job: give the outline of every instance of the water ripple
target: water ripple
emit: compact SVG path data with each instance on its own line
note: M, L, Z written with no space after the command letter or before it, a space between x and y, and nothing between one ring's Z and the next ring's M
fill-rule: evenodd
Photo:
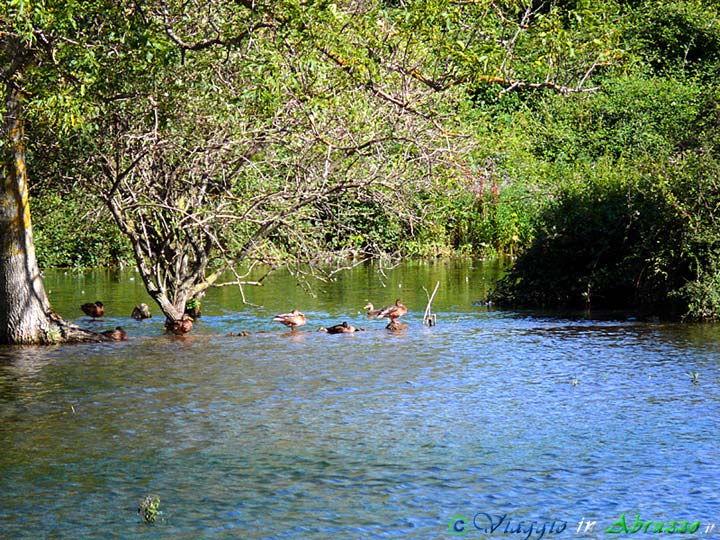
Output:
M711 329L623 320L590 320L511 313L475 307L444 311L439 326L422 328L418 311L408 314L409 330L396 336L384 330L384 322L361 319L367 331L349 336L331 336L308 329L291 335L267 317L289 299L269 296L262 312L213 309L212 298L196 334L183 338L160 336L154 324L133 324L130 341L117 345L0 351L0 521L8 538L305 538L447 538L449 518L487 512L529 519L565 519L573 523L589 515L608 527L623 512L640 512L649 519L680 515L711 522L720 516L720 460L716 451L720 422L720 338ZM160 494L163 519L150 528L140 523L133 506L148 493ZM343 316L336 304L319 300L306 311L317 326L337 322ZM244 337L224 336L241 328L258 332ZM471 305L449 297L445 305ZM361 307L367 291L351 302Z

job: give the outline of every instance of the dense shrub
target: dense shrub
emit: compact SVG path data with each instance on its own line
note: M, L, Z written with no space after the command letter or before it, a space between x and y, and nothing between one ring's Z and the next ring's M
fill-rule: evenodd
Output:
M32 198L34 240L40 268L63 267L85 268L104 266L114 266L128 262L132 259L129 244L125 238L119 231L100 201L94 201L84 192L84 198L78 196L77 192L70 196L55 192L44 192Z
M640 54L644 61L657 75L676 74L682 73L704 79L711 84L720 73L720 26L716 23L720 13L716 3L699 0L685 0L669 2L658 0L648 0L628 13L626 32L630 46Z
M637 308L642 312L700 319L717 319L720 315L720 240L716 212L720 205L717 162L704 156L692 153L662 164L649 164L644 176L636 176L620 164L604 170L587 170L588 178L563 185L555 202L548 204L539 216L538 232L533 243L520 257L512 269L498 285L491 298L498 304L536 307L601 308Z

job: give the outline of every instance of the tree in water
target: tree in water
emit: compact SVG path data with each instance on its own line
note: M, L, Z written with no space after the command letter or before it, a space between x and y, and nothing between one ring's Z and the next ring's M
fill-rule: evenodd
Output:
M12 33L2 32L0 39L2 65L7 66L2 72L2 87L4 109L0 147L0 344L18 344L49 343L61 341L104 341L104 337L82 329L65 321L52 311L37 263L34 249L28 193L28 176L26 164L24 125L22 115L22 92L17 81L21 79L22 70L32 58L32 52L20 37Z
M339 218L345 204L387 209L387 221L391 226L403 221L410 229L419 212L407 203L417 191L427 189L456 166L454 159L470 151L473 138L450 135L451 119L437 112L450 92L442 96L420 81L394 76L389 66L382 67L366 47L376 29L374 13L333 13L330 8L308 7L292 2L231 5L212 1L211 18L201 22L192 15L193 6L168 3L165 8L143 12L148 28L158 29L155 68L129 72L124 62L107 64L117 98L102 105L94 152L83 175L107 205L121 230L130 239L136 263L149 293L171 323L180 319L189 300L202 296L207 287L251 284L243 270L262 262L271 267L308 264L318 267L329 238L361 237L355 224ZM400 61L408 46L393 45L391 54L381 58L390 65ZM380 39L400 39L388 29ZM353 15L363 22L349 32ZM370 47L383 47L379 38Z

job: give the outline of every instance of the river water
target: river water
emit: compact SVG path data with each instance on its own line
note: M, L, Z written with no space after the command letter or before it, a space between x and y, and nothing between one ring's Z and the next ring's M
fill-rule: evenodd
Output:
M310 291L296 277L279 271L260 288L246 288L247 305L234 287L209 292L194 331L186 337L164 336L160 316L140 322L128 318L134 304L148 299L136 274L129 272L75 274L49 271L44 280L56 311L92 329L126 327L130 340L116 344L0 349L0 538L264 539L467 538L718 538L720 534L720 327L643 322L617 314L555 314L493 310L480 302L500 270L496 263L465 261L409 262L390 271L364 264L324 282L310 280ZM409 306L406 331L385 331L385 321L367 320L361 308L368 300L382 306L400 297ZM296 306L308 316L308 324L292 334L271 318ZM161 514L154 524L144 523L135 510L146 495L159 496ZM351 335L328 335L314 330L346 320L367 330ZM77 306L97 299L106 303L106 317L100 321L87 320ZM440 281L434 304L438 326L422 326L427 294ZM671 521L699 523L695 535L670 533ZM663 534L631 530L646 521L665 522ZM242 330L253 332L245 337L226 336Z

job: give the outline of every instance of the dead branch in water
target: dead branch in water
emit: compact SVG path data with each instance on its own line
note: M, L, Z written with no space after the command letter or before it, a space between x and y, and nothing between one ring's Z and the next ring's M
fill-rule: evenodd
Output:
M426 324L428 326L436 326L436 315L431 313L431 308L432 302L441 282L438 281L433 291L432 295L430 295L425 287L422 287L428 297L428 303L426 307L423 319L423 324Z

